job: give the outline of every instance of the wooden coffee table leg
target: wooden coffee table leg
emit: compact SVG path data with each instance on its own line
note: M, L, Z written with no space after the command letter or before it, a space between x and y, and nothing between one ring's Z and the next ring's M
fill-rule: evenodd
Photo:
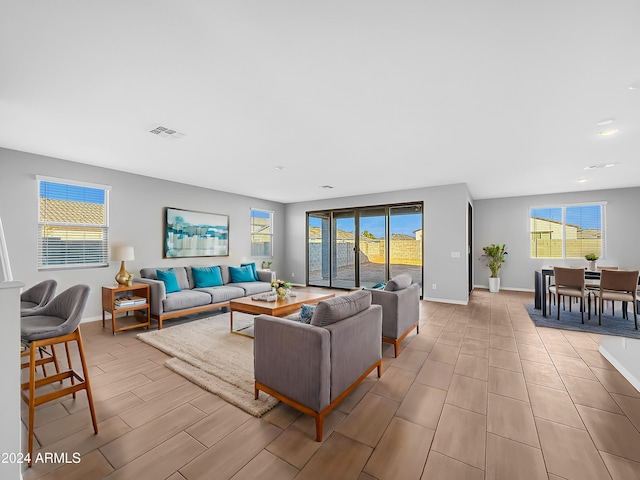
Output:
M233 333L233 309L230 308L230 332Z

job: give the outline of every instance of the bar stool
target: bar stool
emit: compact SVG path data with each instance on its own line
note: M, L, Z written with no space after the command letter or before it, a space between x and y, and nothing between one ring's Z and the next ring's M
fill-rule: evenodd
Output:
M85 285L77 285L68 289L53 299L50 303L38 310L37 314L21 318L21 341L29 346L28 357L29 381L21 384L21 397L29 405L28 438L29 468L32 463L35 407L45 403L70 394L75 398L76 392L80 390L86 390L94 431L98 434L98 428L89 381L88 372L79 326L89 295L90 288ZM42 348L50 346L53 350L56 344L64 343L69 369L51 376L36 380L36 367L39 361L36 357L36 352ZM75 372L72 366L68 343L76 341L82 365L82 376ZM36 397L36 389L42 386L61 381L69 378L71 385Z
M21 316L33 315L41 308L50 302L54 298L57 285L57 281L50 279L39 283L21 293L20 300L20 306Z
M21 293L20 298L20 311L21 317L35 315L39 310L50 302L54 298L57 285L56 279L48 279L33 286ZM55 351L48 352L45 348L40 348L39 351L41 358L38 362L38 366L42 366L43 376L47 376L45 364L53 362L57 373L59 372L59 368Z

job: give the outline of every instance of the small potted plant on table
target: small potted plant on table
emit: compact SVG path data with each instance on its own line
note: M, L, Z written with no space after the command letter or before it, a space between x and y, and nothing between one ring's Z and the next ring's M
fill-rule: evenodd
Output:
M491 274L489 280L489 288L490 292L495 293L499 291L500 285L499 271L506 259L504 255L507 255L505 244L490 244L492 245L483 247L484 254L482 256L486 264L490 268Z
M594 253L590 253L586 255L585 254L585 258L589 263L589 270L594 271L596 270L596 261L599 257Z

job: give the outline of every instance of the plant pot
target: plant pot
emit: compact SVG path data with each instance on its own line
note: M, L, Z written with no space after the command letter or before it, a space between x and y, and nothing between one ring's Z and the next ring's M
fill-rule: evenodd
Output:
M596 261L594 260L590 261L588 261L588 269L591 271L596 271Z
M499 277L495 278L490 277L489 280L489 290L491 293L495 293L499 292L500 284L500 279Z

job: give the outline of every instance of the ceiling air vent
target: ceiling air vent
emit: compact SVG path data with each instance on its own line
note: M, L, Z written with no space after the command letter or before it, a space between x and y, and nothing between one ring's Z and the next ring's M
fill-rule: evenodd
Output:
M167 138L178 139L182 138L185 134L172 129L167 128L162 126L158 126L149 132L163 138Z
M322 185L320 186L319 187L319 188L324 189L333 189L334 187L330 185Z

